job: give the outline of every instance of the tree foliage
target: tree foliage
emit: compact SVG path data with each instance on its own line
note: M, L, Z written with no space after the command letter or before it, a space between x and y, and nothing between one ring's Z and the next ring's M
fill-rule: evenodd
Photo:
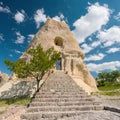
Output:
M119 76L120 78L120 71L116 70L115 71L109 72L104 72L98 73L98 79L106 81L112 82L116 81Z
M8 67L8 69L12 71L20 78L34 77L37 81L37 91L39 88L39 83L40 81L48 70L54 67L54 65L60 57L60 52L55 51L53 47L48 49L49 50L44 51L42 47L40 46L42 45L38 45L36 48L32 48L26 51L26 53L30 55L31 57L31 58L28 63L24 60L23 59L19 59L19 60L15 62L8 60L3 61L5 62L5 63Z

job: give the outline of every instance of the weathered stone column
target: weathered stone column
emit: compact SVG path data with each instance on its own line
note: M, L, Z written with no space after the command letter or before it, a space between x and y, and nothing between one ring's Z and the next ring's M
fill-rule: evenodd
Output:
M67 73L71 75L71 58L70 57L66 57L65 60L65 72L69 72Z
M78 77L79 74L78 73L77 64L79 63L78 59L74 58L72 60L72 64L73 68L72 72L74 76L77 75Z

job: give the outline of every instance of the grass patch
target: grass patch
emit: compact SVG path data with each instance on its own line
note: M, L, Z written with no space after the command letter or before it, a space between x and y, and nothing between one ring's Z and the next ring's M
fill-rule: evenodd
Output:
M103 95L114 96L120 96L120 91L100 91L99 93Z
M120 83L118 82L106 82L105 81L104 86L101 86L97 88L102 91L107 91L120 89Z
M0 111L0 115L4 113L6 110L2 111Z
M116 95L120 95L120 83L118 82L104 82L104 86L101 86L97 88L101 91L99 93L103 95L113 96Z
M0 106L14 105L22 105L26 106L30 101L30 98L28 97L22 97L20 98L16 98L4 99L0 100Z
M0 112L0 116L1 115L5 112L7 111L5 110L1 110Z

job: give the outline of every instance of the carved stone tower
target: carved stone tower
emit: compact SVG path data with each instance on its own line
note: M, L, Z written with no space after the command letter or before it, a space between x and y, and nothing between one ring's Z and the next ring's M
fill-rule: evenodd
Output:
M56 64L56 65L55 69L64 71L70 75L70 76L74 78L75 77L79 78L78 80L82 81L90 87L92 91L97 91L96 83L94 78L91 75L88 70L86 66L83 62L84 57L85 57L75 38L73 34L70 30L67 24L64 22L63 21L61 22L56 21L49 18L43 27L37 32L32 41L30 44L28 49L32 47L36 47L39 44L41 44L44 50L46 50L51 47L52 47L56 48L54 49L61 52L62 53L61 57ZM21 57L21 58L27 60L28 58L28 56L25 52Z

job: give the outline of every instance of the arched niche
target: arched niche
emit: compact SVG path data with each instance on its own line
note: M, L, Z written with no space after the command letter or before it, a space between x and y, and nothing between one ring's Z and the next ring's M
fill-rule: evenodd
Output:
M60 37L56 37L54 40L55 45L58 46L62 47L63 45L63 39Z

